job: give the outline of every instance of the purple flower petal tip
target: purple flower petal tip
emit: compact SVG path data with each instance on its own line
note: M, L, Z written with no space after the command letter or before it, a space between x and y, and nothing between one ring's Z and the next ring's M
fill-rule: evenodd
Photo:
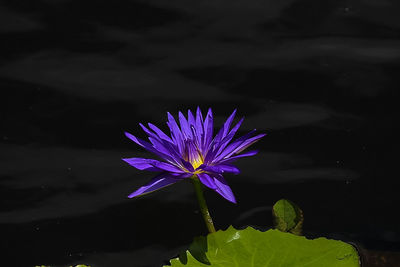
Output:
M125 136L129 138L130 139L134 138L135 137L131 134L127 132L124 132Z
M147 184L144 186L140 187L140 188L129 195L128 194L128 198L131 198L147 194L173 184L179 181L183 178L185 178L185 176L175 175L177 174L162 173L154 178Z
M150 193L183 179L196 175L205 186L213 190L232 203L237 203L232 191L226 182L222 175L226 173L239 174L240 170L231 163L240 158L256 155L258 150L242 152L267 134L255 134L255 130L241 137L234 139L236 133L243 122L243 118L233 124L237 112L236 108L218 131L214 133L214 116L210 107L204 117L200 107L197 107L195 112L188 110L186 118L183 112L179 111L177 120L167 111L167 125L171 135L166 134L156 126L150 123L146 127L143 123L138 124L148 136L149 141L145 141L127 132L123 132L126 136L140 146L158 156L160 160L137 158L124 158L123 160L132 166L140 170L157 171L162 173L127 197L131 198Z

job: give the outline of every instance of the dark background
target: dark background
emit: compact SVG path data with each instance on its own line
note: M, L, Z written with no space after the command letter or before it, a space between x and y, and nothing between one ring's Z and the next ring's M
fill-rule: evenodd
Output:
M246 116L240 135L254 128L268 134L253 147L260 149L259 155L237 162L243 173L237 176L226 176L238 200L238 205L231 204L212 191L205 192L217 227L224 230L231 222L237 227L252 225L264 229L271 227L271 205L280 198L287 198L298 204L305 213L305 234L310 237L325 236L354 242L369 250L400 251L399 211L398 152L394 145L398 138L397 91L400 84L400 3L395 0L262 0L217 0L213 1L161 0L92 1L72 0L3 0L0 5L0 234L1 265L22 267L43 264L58 266L81 263L97 266L159 266L187 245L194 236L206 233L190 183L184 182L138 199L127 199L127 195L150 179L154 173L140 172L120 160L124 157L151 157L123 135L125 130L144 137L138 122L152 122L164 129L167 110L176 115L178 110L213 107L217 126L237 107L239 116Z

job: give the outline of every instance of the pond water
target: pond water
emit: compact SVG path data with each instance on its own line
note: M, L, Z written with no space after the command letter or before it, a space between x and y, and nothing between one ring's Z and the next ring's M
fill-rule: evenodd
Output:
M145 137L137 123L151 122L165 130L166 111L177 115L178 110L212 107L217 127L236 108L245 119L239 136L254 128L268 135L253 146L261 151L258 155L237 162L242 174L226 176L238 201L237 205L231 204L212 191L206 191L206 197L217 228L253 226L264 230L272 226L271 205L281 198L290 199L302 208L305 216L304 233L310 237L323 236L353 242L367 250L400 251L400 231L396 217L399 203L398 154L394 144L398 140L397 92L400 81L399 4L395 1L350 0L346 1L291 0L283 1L228 1L188 3L184 1L97 1L95 5L75 0L51 1L9 1L0 4L0 87L2 91L0 99L0 245L2 265L20 267L39 265L64 266L81 263L97 266L160 266L188 245L194 236L206 233L190 183L183 182L138 199L128 199L127 195L152 178L152 173L138 171L122 161L123 157L152 157L124 136L124 130Z

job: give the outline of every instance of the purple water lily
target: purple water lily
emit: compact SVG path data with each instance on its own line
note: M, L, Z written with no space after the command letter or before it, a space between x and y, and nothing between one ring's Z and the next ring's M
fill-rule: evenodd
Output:
M231 202L236 203L235 197L223 176L224 173L230 173L237 174L241 171L231 163L240 158L255 155L258 151L254 150L239 154L244 150L257 141L262 138L266 134L260 134L256 135L254 130L231 142L243 121L243 118L235 125L231 128L232 123L236 114L236 110L231 114L213 139L213 115L210 108L204 120L200 109L198 106L195 117L189 109L187 118L179 111L179 127L173 116L167 112L168 120L167 124L170 130L171 136L167 135L153 124L148 123L148 128L140 123L141 128L145 131L148 136L150 143L140 139L125 131L126 136L133 141L147 150L159 156L162 161L153 159L137 158L128 158L122 159L132 166L140 170L162 172L154 178L147 184L129 195L130 198L146 194L175 183L189 177L197 176L201 183L215 191Z

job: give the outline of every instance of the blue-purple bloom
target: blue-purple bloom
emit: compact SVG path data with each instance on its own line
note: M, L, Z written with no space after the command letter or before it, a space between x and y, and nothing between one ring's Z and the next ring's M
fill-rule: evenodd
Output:
M198 106L195 117L189 109L187 118L179 111L179 127L173 116L168 112L168 120L167 124L170 130L171 137L167 135L153 124L148 123L148 128L142 124L139 124L148 136L150 143L136 137L129 133L125 132L126 136L133 141L147 150L159 156L162 161L153 159L137 158L128 158L122 159L132 166L140 170L146 170L150 171L161 172L148 183L129 195L130 198L146 194L175 183L189 177L197 176L201 183L215 191L231 202L236 203L235 197L223 176L224 173L230 173L237 174L241 171L231 163L240 158L255 155L258 151L254 150L239 154L244 150L257 141L262 138L266 134L260 134L256 135L254 130L231 142L243 121L243 118L231 128L232 123L236 114L236 110L231 114L213 139L213 115L210 108L204 120L202 113Z

